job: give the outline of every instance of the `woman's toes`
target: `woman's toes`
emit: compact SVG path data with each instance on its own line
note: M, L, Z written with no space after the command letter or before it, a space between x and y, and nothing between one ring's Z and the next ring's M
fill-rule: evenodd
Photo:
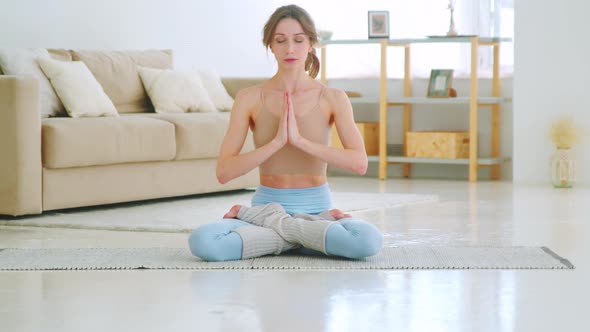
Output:
M238 214L241 207L241 205L235 205L222 217L230 219L232 218L236 218Z

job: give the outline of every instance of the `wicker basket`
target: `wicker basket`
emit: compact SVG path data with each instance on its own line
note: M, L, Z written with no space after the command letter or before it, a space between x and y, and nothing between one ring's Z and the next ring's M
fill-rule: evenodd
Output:
M407 148L406 155L410 157L437 158L455 159L460 158L468 158L469 154L469 133L462 131L423 131L421 132L408 132L406 136Z

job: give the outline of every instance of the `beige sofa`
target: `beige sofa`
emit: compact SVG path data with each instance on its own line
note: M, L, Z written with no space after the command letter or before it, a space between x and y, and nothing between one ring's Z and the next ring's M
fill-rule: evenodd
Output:
M40 82L32 76L0 75L0 214L13 216L42 213L43 211L185 195L233 190L256 186L258 182L257 170L223 185L218 183L215 174L216 158L229 121L229 112L167 114L155 113L145 92L139 91L136 77L117 86L107 86L110 80L116 83L120 68L110 68L113 76L99 81L115 105L120 117L71 118L66 116L46 118L40 117ZM256 82L246 79L227 79L223 82L231 96L241 88ZM76 51L52 52L52 57L67 61L76 60ZM135 90L140 97L133 103L121 99L117 94L125 94L125 89ZM160 67L172 68L172 53L167 51L168 56ZM97 52L96 57L111 56L110 52ZM248 139L244 150L252 149L252 140ZM96 68L90 67L94 75Z

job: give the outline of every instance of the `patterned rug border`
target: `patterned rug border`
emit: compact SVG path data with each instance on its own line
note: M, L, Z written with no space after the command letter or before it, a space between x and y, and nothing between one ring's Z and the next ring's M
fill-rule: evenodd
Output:
M421 270L444 269L575 269L573 264L546 247L484 247L476 246L458 247L438 246L428 247L409 246L405 247L386 247L378 255L359 260L319 255L305 255L288 253L277 256L266 256L247 260L218 262L206 262L192 256L186 248L50 248L46 249L8 248L0 249L0 271L45 271L122 270L152 269L157 270L376 270Z

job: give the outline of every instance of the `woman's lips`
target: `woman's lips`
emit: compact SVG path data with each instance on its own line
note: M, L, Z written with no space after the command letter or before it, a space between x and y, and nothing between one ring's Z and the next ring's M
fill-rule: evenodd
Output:
M291 63L297 61L297 59L293 58L288 58L283 61L285 61Z

